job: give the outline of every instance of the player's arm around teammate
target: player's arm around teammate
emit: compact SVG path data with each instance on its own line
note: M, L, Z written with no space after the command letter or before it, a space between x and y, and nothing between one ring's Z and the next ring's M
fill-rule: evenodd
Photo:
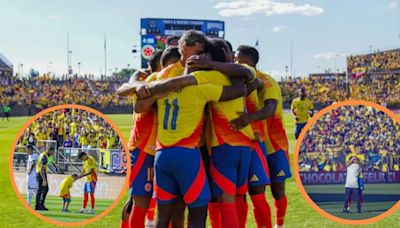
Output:
M278 83L272 77L257 70L257 77L262 83L257 89L261 106L258 111L251 113L241 113L240 117L230 122L235 129L240 129L254 121L262 120L266 130L265 140L262 144L264 147L264 153L268 154L267 159L271 183L270 185L276 209L276 226L278 227L283 225L287 205L287 201L285 193L285 179L290 178L291 176L288 151L288 143L283 124L283 108L281 92ZM242 44L235 53L235 58L238 63L243 63L255 68L259 58L258 50L253 47ZM254 188L249 187L250 195L258 193L262 193L266 190L261 185Z
M159 72L161 69L160 60L163 52L162 51L158 51L153 54L153 55L149 61L149 68L144 71L136 71L131 77L129 81L130 82L125 83L118 88L116 92L117 96L131 96L135 94L140 86L141 86L147 83L143 82L153 73Z

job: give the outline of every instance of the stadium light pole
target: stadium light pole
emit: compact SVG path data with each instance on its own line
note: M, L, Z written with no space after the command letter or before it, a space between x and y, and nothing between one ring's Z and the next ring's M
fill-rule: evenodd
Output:
M292 37L290 37L290 64L291 76L293 79L293 44Z
M374 46L370 45L369 46L369 52L371 55L372 51L372 47Z
M107 53L106 38L106 33L104 33L104 59L105 75L103 76L107 77Z
M78 62L78 76L82 75L81 74L81 62Z
M69 32L67 32L67 75L69 75L70 63L70 57L69 42Z

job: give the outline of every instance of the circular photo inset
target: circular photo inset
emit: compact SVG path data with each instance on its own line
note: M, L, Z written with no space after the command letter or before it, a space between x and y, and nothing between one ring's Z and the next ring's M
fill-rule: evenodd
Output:
M127 185L128 158L124 140L119 130L101 113L85 106L75 105L62 105L44 110L33 117L24 125L16 139L10 160L10 173L13 186L20 200L30 211L43 220L59 225L83 225L99 219L109 212L118 202L124 193Z
M376 104L360 101L348 101L335 104L319 112L307 125L300 136L296 146L295 157L295 166L296 180L304 196L315 209L329 218L338 222L358 224L361 220L366 223L376 221L381 218L385 217L399 207L400 193L400 128L399 117L390 111Z

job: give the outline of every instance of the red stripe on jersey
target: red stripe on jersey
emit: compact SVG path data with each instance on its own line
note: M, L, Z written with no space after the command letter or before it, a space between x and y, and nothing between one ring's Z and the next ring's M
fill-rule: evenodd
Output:
M230 122L214 108L210 108L212 117L213 128L215 135L217 139L218 145L227 144L234 146L251 146L252 142L250 138L241 132L235 130L230 127Z
M147 112L138 114L134 113L133 120L131 134L129 142L130 147L134 148L138 148L143 151L145 150L151 136L153 132L154 124L155 113L152 111Z
M192 184L184 195L184 197L183 198L186 204L190 204L194 202L198 197L202 191L204 187L206 180L206 176L202 159L199 153L200 164L197 176L196 177Z
M274 150L273 152L275 152L281 149L285 151L288 151L288 142L285 130L284 130L282 121L280 117L269 117L271 118L267 118L266 124L268 137L271 144Z
M172 147L177 147L194 148L200 146L197 144L199 144L203 128L204 118L200 121L197 127L196 127L191 135L185 138L184 138L172 145L164 145L160 143L158 139L157 141L157 150L159 150L163 148Z
M210 162L210 169L211 175L213 179L219 188L221 188L224 193L231 195L236 195L236 185L232 181L227 178L216 169L211 160Z

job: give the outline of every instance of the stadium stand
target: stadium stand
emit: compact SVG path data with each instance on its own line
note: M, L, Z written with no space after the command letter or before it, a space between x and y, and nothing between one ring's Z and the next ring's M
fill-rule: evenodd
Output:
M0 52L0 78L4 76L5 77L14 75L13 74L13 66L11 62L2 54Z
M297 91L302 85L306 88L309 96L315 101L316 110L322 108L336 101L342 101L348 99L361 99L373 102L378 103L391 109L400 109L400 49L396 49L362 55L349 56L347 59L347 77L340 74L310 74L309 77L284 80L280 82L285 107L289 107L292 100L299 95Z
M307 133L301 145L299 157L300 172L340 172L346 169L345 162L346 154L354 152L354 144L362 144L362 152L366 158L366 164L363 170L370 171L379 171L383 172L394 171L399 171L400 149L400 125L393 120L386 114L373 108L362 106L344 106L325 114L322 118L318 119L316 123Z

